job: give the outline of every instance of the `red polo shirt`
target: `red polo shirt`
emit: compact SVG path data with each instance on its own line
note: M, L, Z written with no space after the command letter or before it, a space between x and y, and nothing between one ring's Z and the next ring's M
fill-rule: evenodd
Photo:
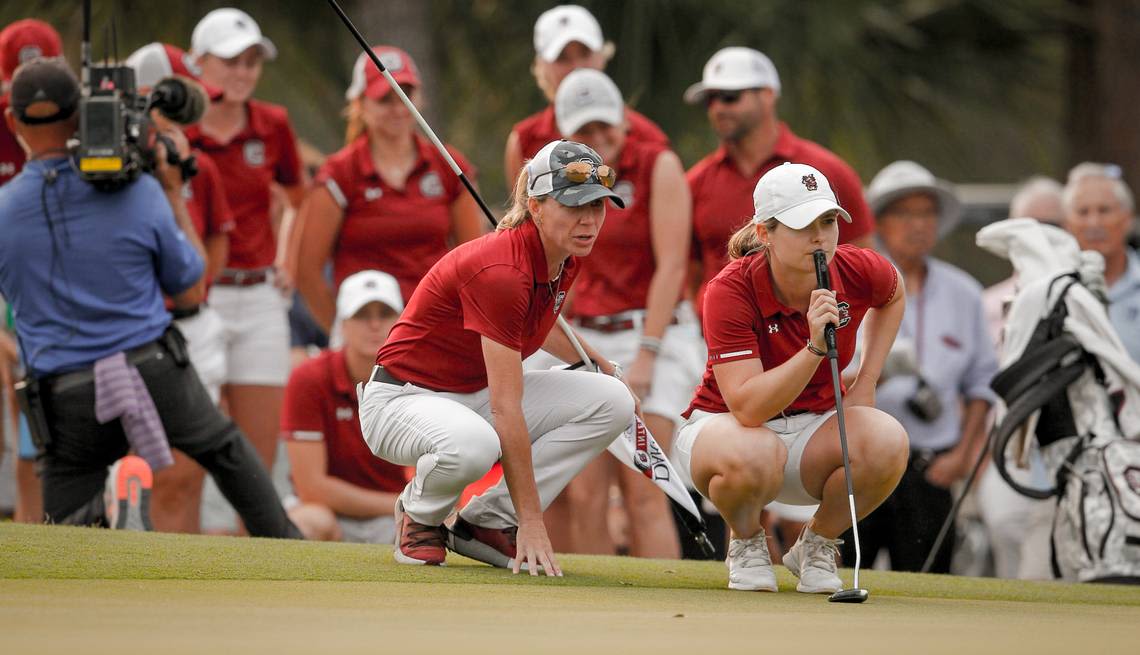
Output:
M365 489L384 492L400 492L406 484L404 468L374 456L364 441L360 427L355 386L349 376L344 350L325 351L297 366L292 372L286 387L281 416L281 438L288 441L309 442L323 442L326 453L326 470L329 475Z
M772 288L770 269L765 255L761 252L731 262L709 283L706 296L707 310L703 317L704 334L708 348L708 359L702 383L684 415L687 419L694 409L717 413L728 412L712 369L714 365L759 357L766 371L781 365L805 347L810 331L805 315L782 304ZM849 364L854 354L858 327L869 309L885 305L894 294L897 284L897 271L885 258L872 250L844 245L839 247L829 267L831 280L840 309L841 319L836 331L840 371ZM821 364L803 391L784 411L820 412L834 408L834 390L829 367L821 357Z
M524 360L540 348L556 319L580 267L574 257L568 259L557 283L549 279L544 251L535 225L529 220L517 228L498 231L456 247L435 264L421 282L376 358L394 377L434 390L471 393L488 387L481 342L483 336L519 352Z
M403 188L395 188L386 183L375 170L367 134L363 134L353 142L328 158L317 174L314 183L325 186L344 213L333 256L334 281L337 286L348 276L360 271L372 269L386 271L398 280L403 298L408 299L423 276L447 251L452 224L450 210L452 203L466 191L441 154L425 138L415 135L418 159ZM473 168L460 153L449 147L449 152L469 178L473 178Z
M650 201L653 169L659 155L668 149L660 143L628 141L623 148L617 166L618 180L613 189L627 202L624 210L613 206L607 208L606 221L589 256L583 259L572 310L575 316L607 316L631 309L645 309L651 280L656 268L651 237Z
M687 174L693 202L693 249L703 267L701 295L707 285L727 263L727 244L729 239L754 213L753 192L757 183L764 173L785 162L801 163L813 166L826 176L840 204L852 217L852 223L840 222L840 243L847 243L871 233L874 227L873 218L863 195L861 182L854 170L832 152L813 142L797 136L782 122L779 127L779 135L770 158L751 175L743 174L722 146L692 167ZM698 309L702 306L698 297Z
M563 138L557 126L553 105L548 105L546 108L517 123L512 129L518 134L520 147L524 160L531 158L544 146L551 141ZM631 108L626 107L626 118L629 125L628 140L642 142L647 141L669 146L669 140L667 136L653 121Z
M227 201L221 175L216 165L208 155L200 152L195 152L199 173L183 186L183 196L186 202L188 212L198 234L201 239L220 234L227 234L233 231L235 224L232 212Z
M270 219L271 183L275 181L284 186L293 186L301 181L301 165L295 138L286 110L276 105L252 100L247 103L247 123L243 130L228 143L223 144L202 133L199 126L190 126L186 132L192 145L212 157L220 172L226 189L226 196L234 216L236 227L231 236L228 268L257 269L271 266L276 256L276 239Z
M19 144L14 134L10 132L5 121L0 120L0 187L8 182L20 172L26 159L25 152ZM10 97L6 94L0 97L0 117L2 117L10 102Z

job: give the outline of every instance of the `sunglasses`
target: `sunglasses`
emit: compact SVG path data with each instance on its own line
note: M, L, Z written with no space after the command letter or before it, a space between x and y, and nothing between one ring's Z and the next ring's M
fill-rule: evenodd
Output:
M723 104L729 105L737 103L743 94L743 90L732 90L730 91L711 91L707 93L705 100L706 106L711 106L714 102L719 100Z
M538 179L545 175L553 175L561 171L566 179L574 184L581 184L587 182L591 177L595 177L599 183L608 189L612 189L617 179L616 171L612 167L602 164L598 165L587 161L578 161L570 163L563 167L539 174L529 183L532 190Z

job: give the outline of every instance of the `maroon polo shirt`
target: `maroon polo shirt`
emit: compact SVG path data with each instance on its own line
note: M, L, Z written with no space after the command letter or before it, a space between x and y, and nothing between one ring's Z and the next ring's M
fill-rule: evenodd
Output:
M294 134L286 111L283 107L250 99L246 105L247 121L242 131L227 143L220 143L202 133L199 125L191 126L185 131L192 145L212 157L220 172L235 222L235 228L231 235L228 268L257 269L272 266L276 255L276 239L270 218L271 184L276 182L284 186L293 186L301 182L301 164Z
M208 155L200 152L195 152L199 173L183 186L183 194L190 217L200 238L204 239L219 234L227 234L233 231L235 224L232 212L227 201L221 175L216 165Z
M488 386L481 341L482 336L521 353L523 360L540 348L560 312L567 293L580 270L576 258L569 257L557 282L550 281L544 252L536 226L530 219L517 228L497 231L456 247L436 263L422 280L376 358L394 377L430 389L470 394Z
M518 135L520 148L524 161L532 157L549 142L564 138L557 127L554 106L549 104L546 108L517 123L512 129ZM669 143L668 136L651 120L639 112L627 107L625 113L629 128L628 140L639 142L655 142L667 147Z
M0 97L0 186L4 185L19 173L22 169L26 159L25 153L13 133L9 131L6 122L1 118L11 102L7 93Z
M281 416L281 438L287 441L324 443L327 474L367 490L397 493L404 488L406 481L404 468L374 456L365 442L360 427L355 386L349 376L344 350L322 352L293 369L286 387Z
M847 243L871 233L874 227L873 217L863 195L861 182L854 170L835 154L812 141L798 137L784 123L780 123L779 135L770 158L749 176L741 172L723 145L692 167L687 174L693 202L693 250L703 267L703 278L697 308L701 307L700 299L707 285L727 263L727 245L729 238L751 218L754 212L753 193L757 183L764 173L785 162L809 164L827 176L839 204L852 216L852 223L840 222L840 243Z
M709 283L705 298L706 306L702 321L708 352L708 360L702 382L684 415L687 419L695 409L721 414L730 411L719 390L713 370L715 365L758 357L766 371L781 365L805 347L811 332L805 315L780 303L773 289L770 270L766 256L760 252L731 262ZM858 329L867 311L885 305L894 294L898 281L896 269L876 251L843 244L838 248L829 268L831 281L840 309L840 322L836 331L840 371L849 364L854 354ZM820 358L821 364L802 392L784 411L822 412L834 407L835 400L829 366Z
M363 270L381 270L394 276L399 283L402 297L408 299L425 273L448 251L448 239L452 231L451 205L466 191L441 154L424 138L415 134L417 160L403 188L396 188L385 182L375 169L367 134L363 134L350 144L328 158L317 174L313 184L326 187L344 214L333 252L334 283L338 286L348 276ZM449 152L470 179L474 178L473 168L461 154L449 146Z

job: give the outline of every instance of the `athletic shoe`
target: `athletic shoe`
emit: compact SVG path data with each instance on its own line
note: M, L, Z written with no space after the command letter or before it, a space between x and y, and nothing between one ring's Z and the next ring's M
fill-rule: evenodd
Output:
M137 531L153 531L149 513L150 496L153 483L152 470L144 459L129 454L117 461L110 469L106 482L105 503L106 519L110 528Z
M748 539L732 539L729 545L727 563L729 571L729 588L735 590L776 592L778 588L768 549L765 531L761 529L756 535Z
M445 529L441 526L429 526L415 522L403 512L402 503L397 502L395 510L395 522L397 527L395 540L394 557L398 563L416 565L443 565L446 557L445 540Z
M805 527L798 541L784 554L782 562L787 569L798 578L797 591L805 593L833 593L842 589L842 583L837 573L836 558L841 540L821 537Z
M517 526L501 529L486 528L473 524L458 516L447 534L447 544L449 549L463 556L501 568L512 568L516 552Z

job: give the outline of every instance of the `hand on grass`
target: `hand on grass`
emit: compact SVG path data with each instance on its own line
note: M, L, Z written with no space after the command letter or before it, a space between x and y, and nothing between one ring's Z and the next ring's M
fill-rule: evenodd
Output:
M520 522L516 540L516 556L513 563L513 573L518 574L524 561L531 575L535 576L539 575L537 566L541 566L548 576L562 576L562 572L557 562L543 522L539 520Z

